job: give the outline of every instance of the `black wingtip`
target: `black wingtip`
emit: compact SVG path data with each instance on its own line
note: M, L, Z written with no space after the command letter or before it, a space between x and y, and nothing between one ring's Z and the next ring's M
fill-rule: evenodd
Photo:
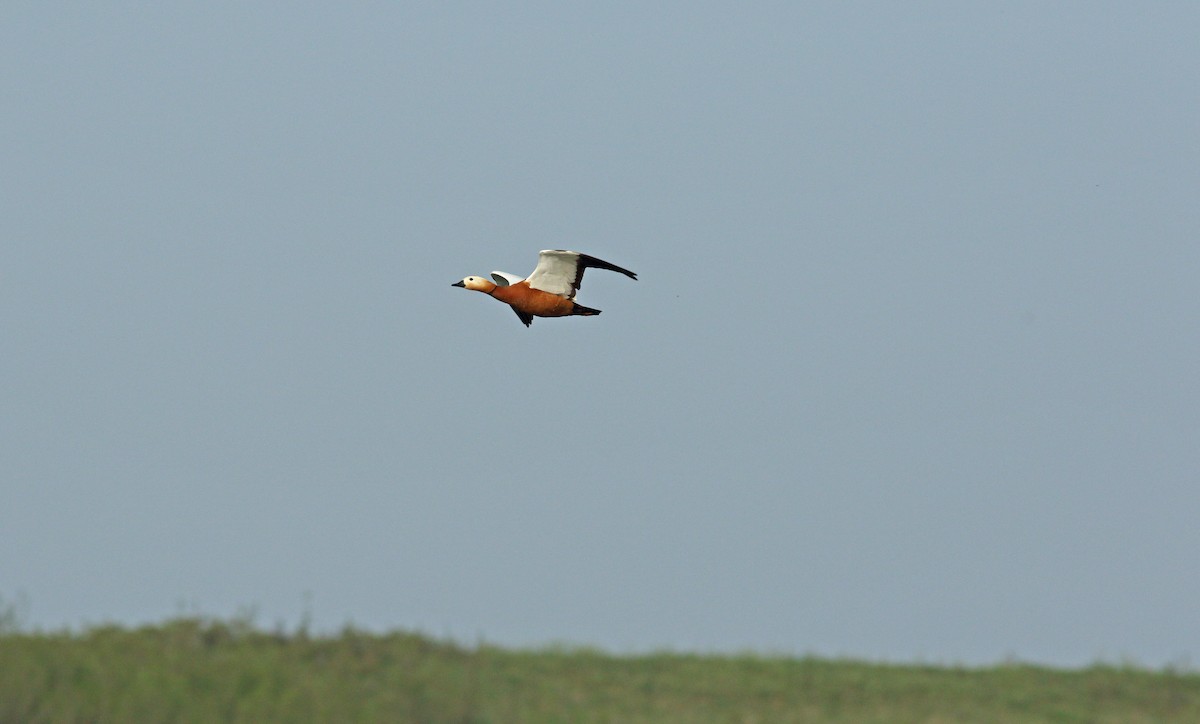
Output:
M625 275L636 281L638 277L634 272L589 255L580 254L580 262L583 267L597 268L617 272Z
M514 308L510 307L526 327L530 326L533 320L533 315L525 313Z

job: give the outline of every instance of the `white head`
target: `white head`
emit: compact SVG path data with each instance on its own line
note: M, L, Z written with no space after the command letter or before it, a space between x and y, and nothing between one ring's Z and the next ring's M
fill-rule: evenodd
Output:
M479 276L468 276L462 280L451 285L472 290L488 293L492 291L497 286L492 282Z

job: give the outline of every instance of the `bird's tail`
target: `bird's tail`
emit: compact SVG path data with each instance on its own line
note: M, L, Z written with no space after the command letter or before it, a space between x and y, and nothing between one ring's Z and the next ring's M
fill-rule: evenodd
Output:
M571 315L592 316L601 314L601 310L586 307L575 303L572 310Z

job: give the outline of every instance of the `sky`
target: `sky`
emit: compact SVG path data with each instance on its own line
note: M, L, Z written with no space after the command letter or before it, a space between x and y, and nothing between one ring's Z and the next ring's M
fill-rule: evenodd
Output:
M3 3L0 28L0 598L35 629L155 622L179 615L253 615L261 625L401 629L510 646L579 645L614 651L751 652L982 665L1013 659L1066 667L1105 661L1193 667L1200 658L1200 485L1200 93L1200 6L1189 2L829 3L129 3ZM590 270L576 299L604 315L522 323L500 303L449 285L467 275L532 272L538 249L576 249L638 272L638 280Z

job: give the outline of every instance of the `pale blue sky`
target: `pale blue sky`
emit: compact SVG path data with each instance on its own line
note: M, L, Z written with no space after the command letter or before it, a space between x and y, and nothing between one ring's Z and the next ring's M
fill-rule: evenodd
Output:
M317 627L408 628L517 646L562 641L615 649L743 650L979 664L1013 657L1068 666L1127 657L1153 667L1200 657L1200 485L1200 49L1196 3L538 3L176 4L7 2L0 11L0 335L0 597L27 600L26 622L40 627L159 620L186 610L223 616L254 606L263 624L298 621L308 601ZM507 308L448 284L493 269L528 274L541 248L576 248L638 272L640 280L590 271L578 300L604 315L521 324Z

